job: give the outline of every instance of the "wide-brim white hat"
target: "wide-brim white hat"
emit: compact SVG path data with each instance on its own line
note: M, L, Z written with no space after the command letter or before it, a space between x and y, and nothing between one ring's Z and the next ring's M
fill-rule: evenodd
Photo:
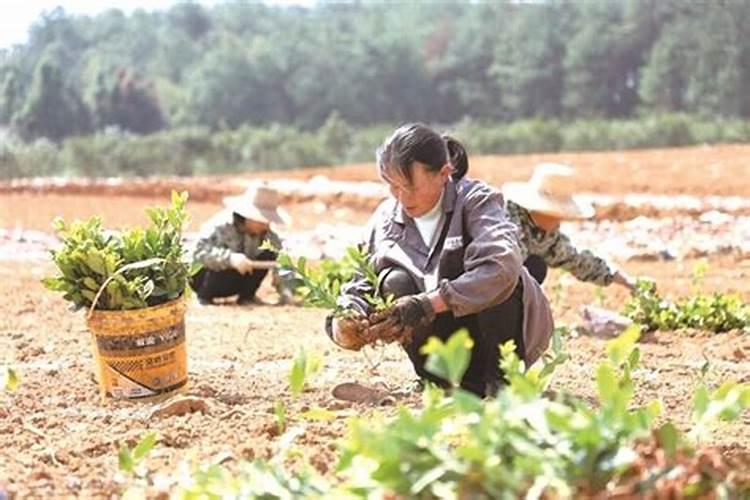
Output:
M291 217L283 208L279 207L280 199L278 191L268 186L249 187L246 192L238 196L231 196L223 199L225 206L235 213L247 219L271 224L288 225L291 221Z
M529 182L507 182L502 187L502 192L505 198L512 201L528 210L554 216L563 219L587 219L595 216L595 210L592 204L570 194L574 190L573 169L564 165L552 163L544 163L536 166Z

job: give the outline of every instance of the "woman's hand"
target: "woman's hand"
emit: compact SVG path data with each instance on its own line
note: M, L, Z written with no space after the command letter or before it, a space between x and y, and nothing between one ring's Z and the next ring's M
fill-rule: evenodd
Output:
M408 343L415 329L428 325L436 318L436 312L430 297L424 293L400 297L389 309L374 313L369 317L370 325L368 329L368 336L386 342L397 340Z
M253 268L252 261L245 256L244 254L240 253L232 253L229 261L232 268L233 268L241 274L247 274L253 272Z
M628 289L632 295L636 292L636 280L631 277L622 271L617 270L613 277L613 282Z

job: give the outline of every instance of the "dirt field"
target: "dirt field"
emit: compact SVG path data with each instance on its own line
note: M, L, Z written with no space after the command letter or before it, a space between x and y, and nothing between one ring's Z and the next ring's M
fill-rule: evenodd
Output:
M191 302L187 315L190 393L208 403L209 412L163 418L149 417L153 404L101 401L94 377L90 341L81 313L71 313L61 298L43 289L38 280L54 271L50 263L29 252L0 260L0 361L12 364L22 377L18 391L0 394L0 491L19 498L107 497L119 490L117 452L122 444L134 444L146 430L156 430L161 439L147 462L149 469L166 477L176 470L180 462L190 456L199 461L273 456L278 445L273 405L282 398L292 416L315 406L337 411L334 422L296 422L305 429L296 443L317 469L330 474L335 464L335 441L345 433L347 417L377 411L392 412L392 408L335 401L329 392L336 383L348 381L385 385L394 390L414 378L408 361L396 347L366 354L345 352L333 346L321 332L325 311L274 305L275 295L267 285L260 292L267 305L215 307ZM750 188L750 147L728 147L604 154L556 155L582 169L585 191L617 194L633 192L676 194L749 196ZM750 336L738 332L720 335L697 332L662 332L645 336L642 343L642 368L635 373L637 402L661 399L665 416L684 428L689 424L692 391L706 358L710 361L709 381L732 379L750 383ZM69 219L99 214L112 226L144 222L142 208L166 201L151 197L106 197L99 195L0 193L0 229L24 228L47 232L52 218L59 214ZM619 311L627 297L625 291L612 287L600 294L594 286L573 282L554 271L544 285L560 323L578 322L578 307L592 303ZM567 339L567 348L574 358L560 369L551 388L589 397L594 391L592 368L603 355L605 340L584 336ZM701 285L704 290L733 291L750 301L750 255L721 255L709 257L709 270ZM664 295L676 297L689 293L694 260L619 262L630 274L654 277ZM472 175L497 183L503 180L525 178L534 162L552 157L522 156L476 159ZM323 354L324 368L298 400L291 398L287 380L292 358L300 347ZM736 422L719 428L710 443L732 457L750 453L750 414L746 413ZM375 178L372 165L282 174L303 178L320 172L337 179L358 180ZM296 218L294 229L308 229L327 217L309 203L288 208ZM220 207L217 203L190 203L194 229ZM339 207L337 221L359 224L369 215L355 206ZM419 394L411 393L399 397L406 404L419 405Z

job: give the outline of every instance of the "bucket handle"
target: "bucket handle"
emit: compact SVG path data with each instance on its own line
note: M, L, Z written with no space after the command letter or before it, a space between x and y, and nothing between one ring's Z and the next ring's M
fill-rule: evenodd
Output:
M109 283L113 280L116 275L129 270L145 268L149 267L152 265L166 261L164 258L150 258L124 265L118 269L103 282L96 294L87 314L87 318L90 318L101 295Z

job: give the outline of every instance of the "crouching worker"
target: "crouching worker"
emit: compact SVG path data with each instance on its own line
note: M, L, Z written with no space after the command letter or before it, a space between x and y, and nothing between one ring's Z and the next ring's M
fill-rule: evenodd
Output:
M443 381L425 370L426 356L419 351L431 335L445 340L460 328L467 328L474 343L470 363L462 382L462 387L480 396L493 395L504 381L499 365L499 346L513 339L518 356L529 364L535 361L547 347L553 326L550 307L539 285L523 268L515 227L505 216L501 193L482 182L463 178L469 167L465 149L454 139L443 137L423 124L409 124L398 129L378 148L377 161L380 177L389 186L392 197L382 203L371 218L364 246L379 277L376 291L359 275L342 287L339 306L350 313L327 318L326 329L331 339L342 347L357 350L371 338L400 339L417 374L422 378L443 385ZM373 292L396 297L394 305L385 311L374 312L365 297Z
M571 242L568 236L560 231L561 221L589 219L595 215L594 206L570 194L575 188L572 168L555 163L544 163L536 166L529 182L508 182L501 187L506 201L506 210L511 221L519 227L521 249L525 265L533 277L540 283L544 282L549 267L559 267L569 272L580 281L606 286L614 283L624 287L632 293L636 291L636 280L623 271L617 269L610 263L586 249L578 249Z
M192 278L191 285L201 304L212 304L214 299L237 295L237 303L241 305L256 302L256 292L269 271L272 270L274 283L282 304L292 296L273 264L277 256L275 249L281 249L281 239L271 228L271 224L288 224L289 216L279 206L279 193L270 187L258 186L247 190L243 195L225 198L225 209L206 223L196 244L193 256L194 261L201 264L203 268Z

